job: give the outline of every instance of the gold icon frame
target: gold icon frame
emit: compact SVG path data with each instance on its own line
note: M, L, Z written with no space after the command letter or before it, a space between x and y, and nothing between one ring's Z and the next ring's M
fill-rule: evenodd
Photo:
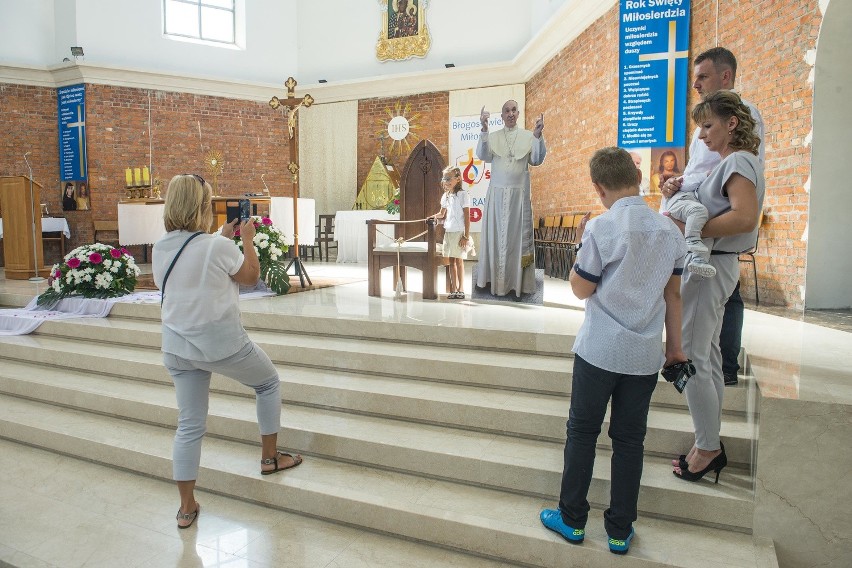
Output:
M431 40L426 22L426 13L428 0L407 0L409 5L406 11L409 17L416 17L416 33L396 38L396 28L393 24L398 16L398 0L378 0L380 4L380 10L382 22L382 28L376 48L376 56L379 61L398 60L403 60L415 57L425 57L431 45Z

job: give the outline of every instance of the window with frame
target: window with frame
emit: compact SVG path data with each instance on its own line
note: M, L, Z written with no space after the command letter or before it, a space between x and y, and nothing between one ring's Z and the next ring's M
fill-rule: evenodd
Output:
M235 0L163 0L164 31L166 35L212 42L235 45Z

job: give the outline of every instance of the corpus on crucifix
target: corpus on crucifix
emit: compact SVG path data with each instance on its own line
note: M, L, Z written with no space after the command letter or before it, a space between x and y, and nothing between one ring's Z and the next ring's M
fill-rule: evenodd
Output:
M290 266L294 266L295 273L299 278L301 286L305 287L305 278L310 286L312 283L301 262L299 255L298 232L299 167L298 160L298 110L303 107L307 108L313 104L314 100L309 93L300 99L295 96L295 89L297 82L291 75L284 84L287 89L287 98L283 100L274 95L268 104L275 110L282 106L287 112L288 133L289 135L290 161L288 168L292 176L293 194L294 221L293 258L287 268L289 272Z

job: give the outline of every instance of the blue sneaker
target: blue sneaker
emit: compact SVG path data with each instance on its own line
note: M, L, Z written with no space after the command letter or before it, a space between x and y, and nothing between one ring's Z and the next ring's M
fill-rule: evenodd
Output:
M610 537L608 541L609 548L612 553L622 555L627 553L629 549L631 541L635 535L635 530L631 527L631 531L627 538L623 540L617 539Z
M571 544L579 544L583 542L586 530L573 528L564 523L560 511L553 509L545 509L540 514L541 521L545 527L557 533Z

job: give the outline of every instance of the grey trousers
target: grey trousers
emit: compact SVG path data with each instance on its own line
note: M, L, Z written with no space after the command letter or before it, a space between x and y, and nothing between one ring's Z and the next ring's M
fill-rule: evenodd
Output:
M681 290L683 306L682 340L684 352L693 361L697 374L690 379L684 391L694 425L696 446L700 449L714 451L720 449L721 412L724 390L721 354L719 340L725 305L739 279L739 263L737 254L712 255L709 262L717 269L716 277L705 278L690 272L684 272Z
M214 371L255 389L257 418L261 435L277 434L280 429L281 401L279 376L269 357L254 342L250 342L237 353L223 360L213 362L191 361L165 352L163 358L164 364L171 375L175 386L179 414L173 449L173 477L175 481L188 481L197 479L200 460L202 440L205 433L209 404L209 388L211 375Z
M694 193L690 192L681 193L680 192L668 200L668 211L671 217L685 223L684 235L687 240L692 239L701 239L701 233L704 226L708 220L708 212L705 206L698 201Z

